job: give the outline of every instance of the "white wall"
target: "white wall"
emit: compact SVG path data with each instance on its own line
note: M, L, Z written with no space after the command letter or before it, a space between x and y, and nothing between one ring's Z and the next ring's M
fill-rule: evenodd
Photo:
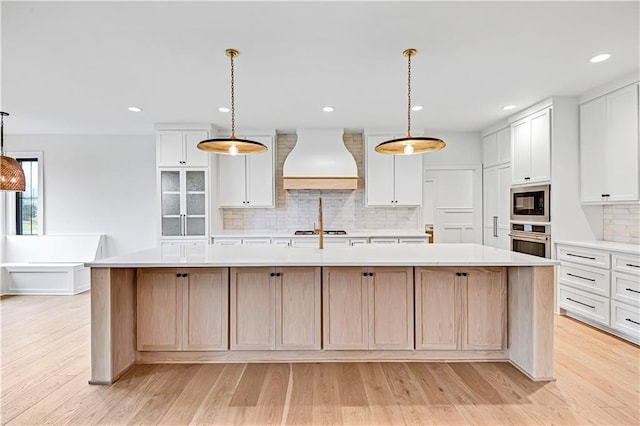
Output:
M425 135L441 138L447 145L443 150L424 154L424 166L426 170L431 166L445 166L478 165L482 164L482 145L480 132L425 132Z
M551 203L552 241L561 240L591 240L602 239L602 208L598 206L583 205L581 201L580 188L579 125L579 112L577 98L553 97L551 164ZM555 251L555 244L551 250Z
M73 234L107 234L106 255L113 256L157 246L157 207L155 164L155 139L153 135L142 136L102 135L5 135L5 151L40 151L44 153L44 168L45 233L50 235Z

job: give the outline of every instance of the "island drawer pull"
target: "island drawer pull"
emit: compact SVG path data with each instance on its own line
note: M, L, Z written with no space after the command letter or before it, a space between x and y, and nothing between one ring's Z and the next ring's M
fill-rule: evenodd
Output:
M576 275L569 273L566 274L569 276L570 276L593 282L597 281L594 279L589 278Z
M580 255L569 253L567 253L567 256L577 257L592 260L596 260L596 258L594 257L592 257Z
M640 325L640 323L633 320L629 318L626 318L625 320L635 324L638 325Z
M637 268L640 268L640 265L638 265L627 263L626 266Z
M640 293L640 291L632 289L633 288L625 288L625 290L636 293Z
M583 305L590 308L595 309L595 306L592 306L582 302L575 300L571 298L567 297L567 300L577 303L581 305Z

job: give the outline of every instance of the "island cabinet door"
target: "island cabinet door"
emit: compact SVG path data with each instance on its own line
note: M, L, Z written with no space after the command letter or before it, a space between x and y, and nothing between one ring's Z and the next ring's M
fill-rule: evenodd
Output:
M270 350L275 349L275 269L271 267L248 267L244 268L231 268L230 277L230 294L231 350Z
M321 346L321 267L284 267L275 269L276 277L276 349L283 350L319 350Z
M462 349L471 350L500 350L506 348L506 334L507 330L506 291L507 286L505 268L466 268L463 273L463 312Z
M369 315L369 349L414 349L414 290L413 267L376 267L368 269Z
M324 267L322 284L323 294L323 349L335 350L368 349L368 269L359 267Z
M459 350L461 315L461 283L456 272L446 268L415 268L415 291L416 349L431 350Z
M183 285L183 350L187 351L218 350L228 350L228 302L229 274L228 268L192 268L183 273L188 280L187 285Z
M137 350L142 351L172 351L181 350L182 346L183 290L183 279L175 268L146 268L137 270Z

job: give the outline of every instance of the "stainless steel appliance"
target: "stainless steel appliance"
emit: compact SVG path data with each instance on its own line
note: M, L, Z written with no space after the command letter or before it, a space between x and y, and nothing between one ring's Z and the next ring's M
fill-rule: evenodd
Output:
M539 186L516 187L511 187L511 221L534 222L550 222L550 185L537 185Z
M524 224L512 223L510 236L511 238L511 250L517 252L528 254L540 257L551 258L551 252L550 225L530 224Z

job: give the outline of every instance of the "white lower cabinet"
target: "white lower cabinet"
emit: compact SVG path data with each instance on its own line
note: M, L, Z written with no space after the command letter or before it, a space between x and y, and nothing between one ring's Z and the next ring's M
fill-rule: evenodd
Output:
M557 251L561 264L558 269L558 304L568 315L636 343L640 343L640 256L634 254L616 252L577 245L558 244Z

